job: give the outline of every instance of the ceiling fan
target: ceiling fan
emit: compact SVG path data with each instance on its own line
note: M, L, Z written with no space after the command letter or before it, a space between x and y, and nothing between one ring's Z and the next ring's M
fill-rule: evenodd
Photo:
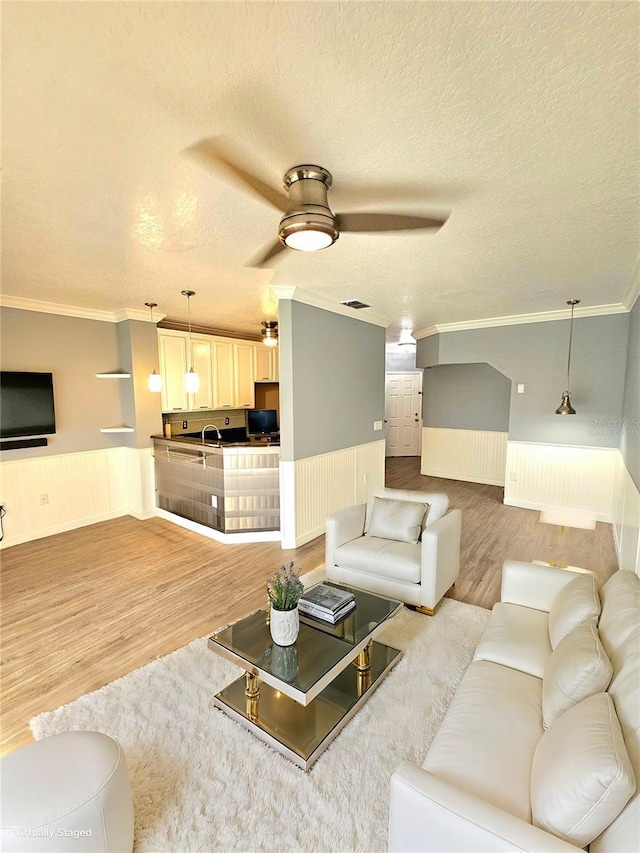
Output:
M266 248L249 266L264 267L287 248L303 251L316 251L332 245L343 232L384 232L440 228L447 220L405 214L364 212L334 213L329 207L327 195L332 185L332 174L318 165L298 165L288 170L284 176L283 184L286 194L272 187L242 167L222 144L219 137L208 137L187 148L187 152L207 165L215 168L246 190L251 191L283 213L278 229L278 240Z

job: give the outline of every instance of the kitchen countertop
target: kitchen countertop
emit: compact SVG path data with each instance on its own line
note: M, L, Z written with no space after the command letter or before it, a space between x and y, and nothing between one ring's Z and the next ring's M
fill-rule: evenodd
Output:
M151 437L154 441L169 444L187 445L193 448L199 448L213 452L218 451L223 452L227 450L249 449L255 452L279 452L280 446L279 442L254 442L248 441L236 442L204 440L197 438L186 436L174 436L167 438L163 435L152 435Z

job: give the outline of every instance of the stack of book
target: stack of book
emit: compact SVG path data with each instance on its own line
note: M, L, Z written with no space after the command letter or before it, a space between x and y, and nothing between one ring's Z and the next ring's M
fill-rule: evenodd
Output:
M298 605L300 613L320 619L332 624L336 623L356 607L354 595L347 591L325 584L320 584L306 591L300 599Z

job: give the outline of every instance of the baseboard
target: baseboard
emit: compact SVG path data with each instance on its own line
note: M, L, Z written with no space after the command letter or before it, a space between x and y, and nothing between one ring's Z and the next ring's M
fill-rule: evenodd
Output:
M223 544L241 544L261 542L280 541L282 536L281 531L267 531L228 533L222 533L199 523L174 514L156 507L154 515L179 526Z
M156 513L153 509L152 511L142 512L138 512L130 511L128 514L140 521L148 520L152 518L156 517Z
M560 512L563 508L555 505L540 503L515 500L506 498L502 501L505 505L510 506L540 511L555 512ZM613 518L611 513L593 513L597 521L608 523L612 523Z
M66 532L82 527L109 520L126 515L131 514L125 510L119 510L85 517L81 519L76 519L48 527L30 531L13 537L7 534L0 543L0 550L31 541Z
M471 476L463 472L454 473L448 472L426 470L421 468L420 473L425 476L429 476L438 478L492 485L504 487L505 483L504 478L487 478Z

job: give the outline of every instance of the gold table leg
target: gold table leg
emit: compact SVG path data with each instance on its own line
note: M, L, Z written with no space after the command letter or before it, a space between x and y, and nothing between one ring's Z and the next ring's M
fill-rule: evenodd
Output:
M371 666L371 642L369 642L359 654L355 658L353 662L355 667L360 671L370 670Z
M245 679L246 714L249 720L253 722L257 722L258 716L259 699L260 693L258 676L250 672L245 672Z

